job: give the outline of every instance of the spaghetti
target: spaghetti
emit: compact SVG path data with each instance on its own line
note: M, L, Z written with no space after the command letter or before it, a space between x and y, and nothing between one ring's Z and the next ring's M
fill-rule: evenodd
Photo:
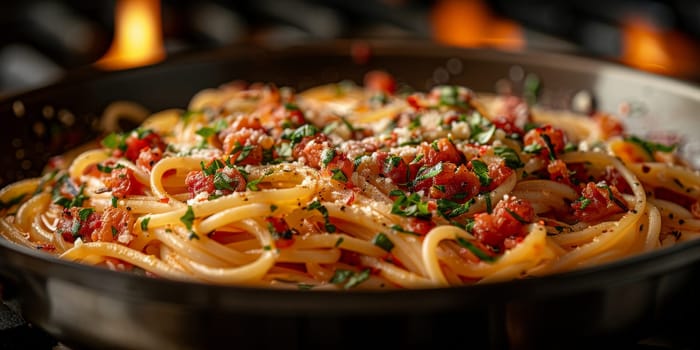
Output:
M0 232L7 240L77 262L144 273L150 276L213 283L311 289L338 289L425 288L493 282L551 274L599 264L695 238L700 234L700 177L677 156L674 145L653 142L625 133L620 121L602 112L589 116L556 113L530 106L518 97L478 95L463 86L438 86L428 92L396 93L393 77L378 71L368 74L363 86L345 82L318 86L299 93L269 84L230 84L197 93L186 110L170 109L149 116L139 128L125 133L111 133L101 138L98 146L69 155L41 177L12 183L0 191L2 210Z

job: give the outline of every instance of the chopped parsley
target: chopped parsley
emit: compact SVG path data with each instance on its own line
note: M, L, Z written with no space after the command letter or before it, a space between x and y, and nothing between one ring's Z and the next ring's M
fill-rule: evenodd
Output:
M475 159L471 161L474 173L476 174L479 179L481 185L485 187L491 184L492 180L489 176L489 171L488 166L483 162Z
M221 169L225 167L224 163L218 159L214 159L209 165L205 165L204 161L200 161L200 165L205 175L214 175L216 172L216 170Z
M319 131L314 125L310 124L305 124L298 128L293 132L289 135L289 139L292 145L299 143L305 137L312 136L316 135Z
M149 217L144 217L144 218L141 222L140 226L142 231L147 231L148 229L148 225L151 218Z
M394 245L394 244L385 234L380 232L372 239L372 243L377 246L388 252L389 252L393 249Z
M209 127L203 127L195 131L196 134L206 139L214 135L218 132L215 128Z
M504 159L506 166L512 169L518 169L524 167L524 165L520 158L516 152L516 151L508 147L502 146L495 146L494 149L494 154Z
M347 177L341 169L333 169L331 170L332 174L332 179L344 183L348 181L348 179Z
M95 210L92 208L83 208L78 211L78 215L81 221L86 221L93 212L94 214Z
M355 272L351 270L337 269L332 277L331 276L330 283L339 285L343 285L343 289L349 289L355 287L370 278L369 277L371 272L369 268L367 268L359 272Z
M191 205L188 205L188 207L186 212L181 218L180 216L180 221L185 225L188 230L192 230L192 227L195 216Z
M326 230L330 233L332 233L336 231L336 229L335 225L331 224L329 220L329 216L327 208L321 204L318 200L314 201L308 205L306 209L310 211L313 210L318 210L321 214L324 219L325 223L324 224Z
M545 143L548 149L549 157L549 159L553 161L556 160L556 156L555 149L552 143L551 139L549 135L543 133L541 136Z
M431 217L427 202L422 202L418 193L412 193L407 196L402 190L394 190L390 192L390 196L397 196L393 204L391 213L406 217L429 218Z
M420 236L421 235L417 233L412 231L407 230L402 227L398 225L395 224L391 226L391 229L399 233L408 234L418 236Z
M474 202L473 198L463 204L461 204L451 201L443 199L437 199L437 210L443 217L447 218L451 218L467 213Z
M230 184L233 182L238 182L222 172L217 172L214 176L213 183L216 189L219 190L226 190L235 191L235 188Z
M653 157L654 152L658 151L667 153L672 152L677 148L677 144L670 145L666 145L658 143L648 141L633 135L625 138L625 141L634 143L638 145L645 150L646 153L651 157Z
M435 165L429 168L427 168L421 167L418 172L418 176L417 176L414 181L414 185L424 180L435 177L436 176L442 172L443 168L443 164L444 163L440 162Z
M321 156L321 163L323 167L327 167L328 165L336 155L336 153L335 149L331 148L327 148L322 151Z
M523 148L523 152L531 154L539 154L542 150L543 149L541 145L538 143L534 143L527 145Z
M470 140L477 143L482 144L487 144L494 135L496 130L496 126L489 121L476 111L467 119L471 131Z
M114 169L118 169L123 168L125 167L121 164L117 164L116 166L112 167L107 165L103 165L98 163L96 166L97 170L103 173L107 173L107 174L111 173Z
M126 152L127 147L126 142L126 135L119 133L115 133L113 132L104 137L101 142L102 146L109 149L118 149Z
M590 205L592 201L588 198L581 196L577 201L581 204L579 208L580 210L584 210L585 209Z

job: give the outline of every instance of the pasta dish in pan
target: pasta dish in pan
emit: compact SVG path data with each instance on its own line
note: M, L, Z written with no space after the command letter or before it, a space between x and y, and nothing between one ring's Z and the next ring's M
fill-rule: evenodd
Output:
M577 115L534 108L520 97L483 95L462 86L438 86L426 92L397 92L394 79L382 71L369 72L362 85L346 82L319 86L298 92L271 84L233 83L196 93L186 110L172 109L152 114L134 131L106 134L93 146L54 159L42 177L12 183L0 191L1 209L0 232L7 240L73 261L164 278L212 283L321 290L336 289L428 288L499 281L541 276L599 264L695 238L700 232L700 176L677 155L676 145L627 134L621 122L610 114Z

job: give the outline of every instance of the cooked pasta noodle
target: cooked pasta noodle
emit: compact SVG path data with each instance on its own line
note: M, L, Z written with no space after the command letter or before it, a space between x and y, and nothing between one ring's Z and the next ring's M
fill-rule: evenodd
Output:
M121 270L145 272L149 276L210 283L308 289L352 289L429 288L492 282L542 276L609 262L700 236L700 175L684 163L673 146L627 134L616 117L600 112L590 116L530 107L519 97L478 94L463 86L438 86L428 92L396 93L394 79L382 72L371 72L363 86L345 82L318 86L298 93L269 84L231 84L197 93L186 110L170 109L148 116L137 130L105 134L93 148L66 155L66 168L47 169L44 176L12 183L0 191L0 233L7 240L73 261ZM134 105L122 103L109 108L106 123L115 127L120 106L144 113Z

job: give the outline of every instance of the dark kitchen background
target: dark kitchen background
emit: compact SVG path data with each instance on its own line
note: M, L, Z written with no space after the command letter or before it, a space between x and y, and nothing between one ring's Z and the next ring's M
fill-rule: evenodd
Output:
M173 54L241 44L284 45L300 41L323 39L383 39L422 40L467 47L488 47L509 50L547 50L595 57L622 63L636 68L695 82L700 80L700 6L700 2L693 0L658 1L640 0L509 1L505 0L251 0L246 1L222 0L197 1L183 0L73 0L69 1L26 0L6 3L0 17L0 96L47 84L82 66L97 64L110 70L157 62Z
M170 56L196 51L247 44L274 46L321 39L351 39L419 40L464 47L484 47L508 50L541 50L587 56L620 63L638 69L700 84L700 1L690 0L661 1L633 0L516 1L500 0L250 0L246 1L134 0L74 0L70 1L24 0L4 3L0 16L0 98L54 82L85 66L95 65L103 69L121 69L158 62ZM0 349L54 349L63 347L48 335L26 323L13 310L13 303L0 303ZM670 339L661 334L651 334L628 348L633 349L652 349L689 348L683 339Z

